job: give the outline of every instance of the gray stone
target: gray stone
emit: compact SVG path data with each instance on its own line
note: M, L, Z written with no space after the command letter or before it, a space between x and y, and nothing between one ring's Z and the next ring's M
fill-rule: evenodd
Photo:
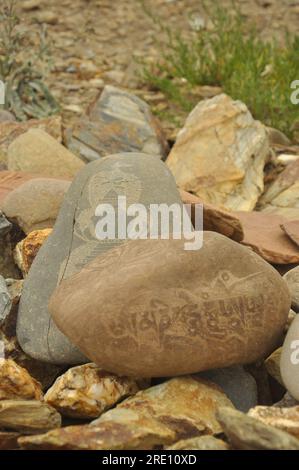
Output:
M247 372L246 372L242 366L233 366L226 368L218 369L202 372L200 376L213 382L222 388L222 389L230 399L236 408L241 411L246 412L251 408L257 405L258 399L257 387L255 379Z
M0 275L0 326L1 326L9 314L12 306L12 303L11 298L8 291L6 283L4 278Z
M58 329L50 318L47 306L50 297L56 287L61 281L78 272L91 260L113 247L120 245L124 240L117 239L109 240L98 240L95 236L95 225L97 221L95 210L99 203L111 203L117 211L118 195L127 196L127 205L139 202L148 207L152 203L182 204L174 179L164 163L154 156L133 153L112 156L95 161L85 166L75 179L66 195L52 233L43 245L33 263L25 281L20 303L17 326L17 336L22 349L33 358L58 364L75 364L89 362Z
M299 312L299 266L296 267L288 271L283 277L287 284L291 295L292 307L294 311Z
M168 150L168 145L157 122L151 113L149 106L143 101L132 94L107 84L104 89L100 97L91 108L88 115L83 116L79 122L71 129L66 134L66 142L69 149L74 153L87 161L91 161L102 157L121 152L141 152L153 155L158 155L162 158L166 157Z
M0 211L0 237L2 237L8 233L9 233L12 228L12 225L7 219L1 210Z

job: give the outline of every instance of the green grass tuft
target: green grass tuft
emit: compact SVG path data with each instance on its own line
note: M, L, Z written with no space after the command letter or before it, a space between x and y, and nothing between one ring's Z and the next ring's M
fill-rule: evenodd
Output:
M206 85L222 87L223 91L233 98L243 101L248 107L255 118L292 136L292 126L299 115L299 106L291 103L290 97L292 92L290 85L295 79L299 80L299 36L292 37L286 33L286 40L283 46L274 40L267 42L261 40L255 28L247 23L235 6L231 9L232 13L220 6L208 3L208 12L213 24L213 29L201 29L193 34L191 40L184 39L181 33L174 32L163 25L158 18L145 7L146 12L165 33L167 38L162 50L161 60L155 65L144 65L142 75L145 82L155 89L162 91L171 103L175 105L178 111L188 112L198 103L198 97L194 91L196 87Z

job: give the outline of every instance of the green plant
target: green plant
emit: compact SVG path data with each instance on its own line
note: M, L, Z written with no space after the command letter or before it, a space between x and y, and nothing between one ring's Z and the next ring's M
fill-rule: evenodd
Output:
M246 22L234 4L231 13L215 2L205 5L213 24L213 28L208 30L203 28L193 33L189 39L184 39L181 33L174 32L163 25L159 19L148 10L143 2L146 12L166 35L166 44L160 45L162 52L161 59L158 64L152 65L144 64L142 74L143 78L150 86L163 92L168 99L180 110L187 112L199 101L195 91L197 86L204 85L219 86L234 99L238 99L246 103L254 116L266 124L280 129L290 136L292 125L298 116L298 108L291 103L290 96L291 92L290 85L292 81L299 78L299 37L292 37L286 34L286 42L284 46L279 45L275 40L265 42L261 40L255 28Z
M51 64L49 52L46 40L46 31L42 30L39 35L36 47L32 47L32 34L28 32L21 32L20 25L20 20L16 13L16 0L1 0L0 11L0 80L5 83L5 108L11 110L19 120L25 120L29 118L42 118L58 112L58 105L45 84L44 79L49 70Z

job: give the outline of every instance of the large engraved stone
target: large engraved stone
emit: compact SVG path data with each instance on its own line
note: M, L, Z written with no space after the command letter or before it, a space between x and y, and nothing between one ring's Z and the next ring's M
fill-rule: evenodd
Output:
M244 103L232 100L229 96L222 94L211 99L202 101L197 105L187 118L184 128L179 132L176 142L167 159L167 163L174 175L179 187L200 197L206 202L218 205L222 205L228 209L249 211L253 209L263 190L263 169L269 153L269 143L265 127L259 122L254 120Z
M99 219L95 214L97 208L100 203L111 204L118 218L118 196L126 197L127 207L133 203L141 203L147 208L152 204L182 204L174 179L164 163L150 155L130 153L106 157L86 165L74 181L66 195L52 233L40 250L32 265L25 282L20 304L17 327L17 336L22 349L29 355L37 359L58 364L74 364L89 362L57 328L50 318L47 307L50 296L58 284L64 279L79 271L94 258L123 243L125 239L115 237L111 239L99 240L96 236L95 228ZM79 302L85 302L86 298L82 297ZM119 270L116 263L114 270Z
M112 250L104 256L99 256L77 274L62 282L51 298L49 309L57 326L89 358L103 368L118 374L142 376L171 376L239 364L250 363L268 355L277 346L287 320L290 304L289 292L280 275L259 256L222 235L212 232L204 232L203 247L196 251L184 250L185 240L140 240L130 241Z

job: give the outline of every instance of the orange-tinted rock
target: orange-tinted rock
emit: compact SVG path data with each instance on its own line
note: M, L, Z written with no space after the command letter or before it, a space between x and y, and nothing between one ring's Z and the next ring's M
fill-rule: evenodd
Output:
M287 221L281 225L281 227L292 241L299 247L299 220L294 220L292 221Z
M24 276L28 273L31 266L40 248L52 231L52 229L45 229L41 230L36 230L32 232L24 239L17 244L14 253L14 257L15 261L19 268L22 272Z
M241 243L250 247L267 261L274 264L286 264L299 263L299 249L286 235L280 226L286 222L285 218L279 215L269 214L262 212L235 212L242 224L244 232L244 238Z
M42 393L40 384L30 376L26 369L19 366L11 359L0 359L0 400L15 399L34 399L38 400L42 399Z
M203 207L203 230L214 231L222 234L236 241L241 241L244 235L241 223L237 216L224 209L218 207L208 203L204 203L201 199L194 195L185 191L180 190L181 197L184 204L189 204L192 206L191 211L191 217L193 225L195 226L195 210L196 204L201 204Z

